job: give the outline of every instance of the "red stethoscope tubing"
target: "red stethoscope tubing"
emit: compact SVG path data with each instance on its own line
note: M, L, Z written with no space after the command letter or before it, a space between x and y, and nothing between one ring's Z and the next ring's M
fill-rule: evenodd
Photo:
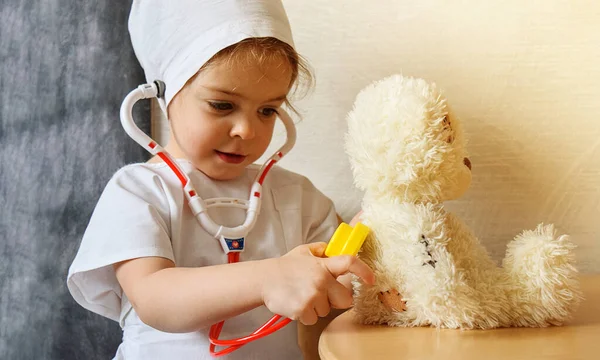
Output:
M280 315L274 315L271 319L264 324L250 335L243 337L225 340L219 340L218 338L224 324L224 320L211 326L209 334L210 345L209 349L211 355L216 357L228 354L236 350L250 342L261 338L271 334L289 324L292 320L288 318L284 318ZM239 253L228 253L228 263L234 263L239 261ZM216 346L226 346L226 348L218 351L216 351Z
M284 318L280 315L274 315L273 317L250 335L243 337L225 340L219 340L219 336L224 325L224 321L211 325L209 336L210 345L209 350L211 355L216 357L228 354L236 350L252 341L256 340L271 334L289 324L292 320L288 318ZM179 171L169 159L161 153L158 154L176 174L184 187L186 183L185 177L179 175ZM228 263L234 263L239 262L239 252L232 252L228 254ZM261 184L274 162L270 162L260 179ZM226 348L218 351L216 350L216 346L226 346Z
M210 345L209 349L211 355L216 357L228 354L236 350L250 342L261 338L271 334L289 324L292 320L288 318L284 318L280 315L274 315L271 319L264 324L250 335L243 337L225 340L218 339L225 321L222 321L212 325L210 329L209 336ZM158 156L162 158L175 173L185 187L187 182L184 176L181 176L176 166L162 153L158 153ZM231 252L227 254L228 256L228 263L234 263L239 262L239 252ZM261 177L260 181L261 183L272 166L270 162ZM216 346L227 346L226 348L216 352Z

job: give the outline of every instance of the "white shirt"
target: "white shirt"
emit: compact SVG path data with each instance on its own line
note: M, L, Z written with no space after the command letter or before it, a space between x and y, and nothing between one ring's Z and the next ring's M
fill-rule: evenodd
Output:
M126 166L117 172L108 183L98 202L85 233L79 250L69 270L67 285L74 299L85 308L119 322L123 330L123 341L116 354L116 359L211 359L209 353L208 328L185 334L171 334L158 331L142 323L117 282L112 264L133 258L154 256L170 259L178 266L187 267L207 266L226 263L227 259L218 241L202 229L187 205L178 179L164 163L154 164L143 163ZM263 185L261 210L255 225L246 238L246 248L239 261L279 257L299 245L310 242L328 241L337 227L337 219L333 203L312 185L308 179L275 166L267 176ZM294 322L273 334L244 346L222 359L300 359L301 355L297 343L297 328ZM248 198L251 185L259 168L254 165L249 167L242 176L230 181L217 181L210 179L185 160L177 160L203 199L219 197ZM225 322L220 338L226 339L248 335L274 315L263 306ZM216 223L228 226L238 226L245 218L245 210L232 208L210 208L209 213Z

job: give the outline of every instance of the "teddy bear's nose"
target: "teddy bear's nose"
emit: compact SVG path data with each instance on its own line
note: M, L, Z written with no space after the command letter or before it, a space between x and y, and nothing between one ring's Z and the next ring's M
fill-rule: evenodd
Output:
M470 170L472 169L472 165L470 160L469 159L465 157L463 161L464 163L469 169Z

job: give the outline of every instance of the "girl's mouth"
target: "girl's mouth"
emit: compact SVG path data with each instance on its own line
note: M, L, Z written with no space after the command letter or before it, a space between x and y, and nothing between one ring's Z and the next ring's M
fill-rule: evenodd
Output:
M248 156L231 153L222 152L217 150L215 150L216 154L218 155L220 159L226 163L233 164L239 164L243 162L246 158Z

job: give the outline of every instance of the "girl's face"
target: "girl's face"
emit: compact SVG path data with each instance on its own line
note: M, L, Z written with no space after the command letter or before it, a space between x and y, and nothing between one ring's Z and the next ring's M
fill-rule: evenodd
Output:
M278 110L285 100L289 90L292 73L287 61L278 57L259 66L246 65L242 66L231 65L218 60L198 73L172 100L168 109L171 132L170 140L166 148L175 158L184 158L192 162L195 167L211 178L218 180L228 180L240 176L245 168L261 157L270 143Z

